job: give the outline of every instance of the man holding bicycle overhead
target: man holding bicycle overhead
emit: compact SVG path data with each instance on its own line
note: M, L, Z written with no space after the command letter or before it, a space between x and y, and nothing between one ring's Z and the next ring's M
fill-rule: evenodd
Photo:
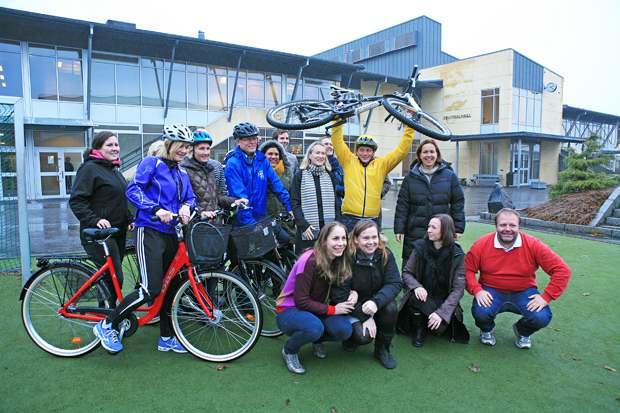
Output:
M137 228L136 250L140 268L141 282L138 288L126 296L122 302L102 321L95 325L94 332L108 352L115 354L121 351L123 347L119 337L118 324L142 304L153 299L161 290L161 282L177 250L177 240L172 216L176 213L184 224L189 221L191 211L195 206L196 200L187 172L178 164L185 158L193 141L192 131L184 125L164 126L163 135L164 143L155 156L146 156L139 165L134 178L127 188L127 198L136 208L135 224ZM161 312L160 328L159 351L173 351L181 354L187 352L173 335L170 317L171 302L173 297L169 295L164 302Z
M288 213L293 214L289 194L280 179L263 153L257 149L259 130L253 123L244 122L236 125L232 131L237 145L227 156L225 162L225 175L230 197L248 199L251 209L240 210L236 216L237 224L242 225L252 225L267 215L267 199L268 189L275 194Z
M406 126L399 144L396 148L384 156L378 157L374 156L378 147L373 137L366 135L359 136L355 142L355 152L351 151L345 143L343 135L343 125L338 122L332 131L332 141L335 153L342 166L344 173L344 197L342 205L342 221L350 232L360 219L371 219L381 226L379 218L381 211L381 194L384 181L389 172L397 166L408 153L413 141L414 134L412 128Z

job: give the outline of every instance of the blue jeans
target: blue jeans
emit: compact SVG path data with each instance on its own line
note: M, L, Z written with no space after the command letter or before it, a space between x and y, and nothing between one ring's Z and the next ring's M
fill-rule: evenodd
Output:
M489 332L493 330L495 326L495 319L496 315L502 312L511 312L524 316L515 324L520 335L528 336L545 327L550 323L552 316L549 306L544 307L542 310L532 312L527 309L527 305L530 300L529 296L539 293L537 289L532 287L522 291L516 292L510 292L502 291L489 287L482 287L492 295L493 299L490 307L481 307L474 298L472 305L472 313L476 324L482 332Z
M294 308L289 308L277 314L276 321L279 328L282 332L290 337L284 347L285 352L289 354L297 353L304 344L325 341L342 341L347 339L351 336L352 330L351 323L347 316L336 315L332 316L318 316L312 313Z
M347 228L347 232L351 232L356 224L360 221L365 220L373 220L378 226L381 230L381 220L379 216L374 218L370 217L362 217L346 214L342 214L342 215L339 221Z

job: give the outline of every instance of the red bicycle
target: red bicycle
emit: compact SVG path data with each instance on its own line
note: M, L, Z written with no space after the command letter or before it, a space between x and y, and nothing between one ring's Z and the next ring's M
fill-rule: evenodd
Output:
M134 313L119 323L119 329L122 336L127 337L158 316L167 294L174 294L170 317L176 337L191 354L204 360L215 362L231 361L240 357L252 349L260 335L263 318L260 304L252 288L235 274L218 269L206 269L201 266L198 272L190 260L184 239L183 225L178 222L175 226L177 238L179 242L177 252L163 279L161 292L150 305L138 308L135 312L147 312L139 317ZM86 238L103 246L106 257L106 263L93 273L93 269L73 261L49 263L32 275L25 285L20 295L22 320L27 333L36 345L55 356L68 357L77 357L94 350L100 345L100 341L93 333L93 326L111 312L113 297L123 298L121 289L106 241L112 235L117 232L117 228L97 229L90 228L83 231ZM115 295L110 292L102 280L105 273L110 273Z

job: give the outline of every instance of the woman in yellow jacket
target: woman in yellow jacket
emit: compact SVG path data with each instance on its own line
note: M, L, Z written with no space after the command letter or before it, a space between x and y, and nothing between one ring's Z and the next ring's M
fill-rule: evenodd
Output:
M357 222L362 219L373 219L380 227L379 217L381 210L381 192L385 178L391 170L395 168L405 157L409 151L414 137L413 129L406 127L399 144L396 148L384 156L375 157L375 153L378 147L373 137L366 135L359 136L355 142L355 152L351 151L345 143L343 135L343 125L333 127L332 133L332 142L335 154L342 166L344 174L344 184L345 194L342 205L342 222L350 232Z

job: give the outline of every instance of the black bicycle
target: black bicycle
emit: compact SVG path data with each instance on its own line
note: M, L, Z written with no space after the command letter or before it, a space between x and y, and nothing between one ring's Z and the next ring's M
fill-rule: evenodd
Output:
M446 141L451 139L451 132L445 124L424 111L418 103L418 99L415 93L415 87L419 74L418 67L414 66L410 79L402 91L378 96L369 96L365 97L357 91L331 86L331 94L332 98L324 101L314 100L302 100L285 103L271 108L266 115L266 119L269 124L279 129L292 130L312 129L326 124L337 118L344 119L383 106L389 114L387 118L394 117L404 124L431 138Z

